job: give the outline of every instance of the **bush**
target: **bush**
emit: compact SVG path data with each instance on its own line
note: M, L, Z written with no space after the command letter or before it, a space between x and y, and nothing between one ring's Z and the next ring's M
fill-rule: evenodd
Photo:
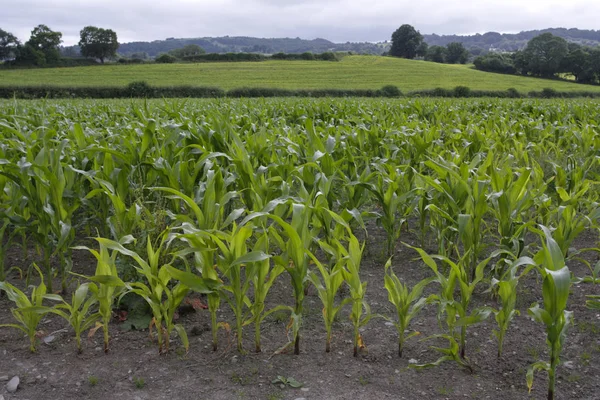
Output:
M316 59L314 54L310 52L305 52L301 54L300 57L303 60L314 60Z
M378 93L379 96L392 98L397 97L401 97L402 93L398 87L393 85L386 85L379 90Z
M513 88L509 88L508 90L507 88L507 97L512 98L518 98L522 97L520 93L519 93L517 89Z
M267 58L261 54L253 53L228 53L224 54L214 53L207 54L201 54L190 56L186 56L181 59L189 62L233 62L256 61L265 61Z
M147 82L143 81L130 82L125 89L127 94L128 93L130 97L152 97L153 89Z
M458 86L454 88L454 97L470 97L471 95L471 90L469 87L463 86Z
M169 54L163 54L158 57L155 60L156 63L175 63L177 59L173 56Z
M474 65L476 69L488 72L492 72L508 74L516 74L516 69L513 60L510 56L502 54L496 53L491 53L484 56L477 57L474 61Z
M550 88L544 88L541 93L541 96L544 98L552 98L561 97L558 92L554 89Z
M141 64L145 62L143 59L137 58L127 59L129 58L119 58L117 61L118 63L123 64Z
M325 52L318 55L317 54L317 58L323 61L338 61L338 57L335 53L331 52Z

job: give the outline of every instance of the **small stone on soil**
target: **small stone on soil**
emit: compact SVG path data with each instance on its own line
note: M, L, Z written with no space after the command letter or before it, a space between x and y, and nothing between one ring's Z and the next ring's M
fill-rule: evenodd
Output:
M0 376L0 382L4 382L9 380L9 377L7 376Z
M413 358L412 358L410 359L409 359L408 363L411 364L417 364L418 362L419 361Z
M6 388L9 393L14 393L17 391L20 381L19 377L17 376L15 376L7 383Z
M45 337L41 340L46 344L49 344L53 342L55 340L55 336L54 335L50 335Z

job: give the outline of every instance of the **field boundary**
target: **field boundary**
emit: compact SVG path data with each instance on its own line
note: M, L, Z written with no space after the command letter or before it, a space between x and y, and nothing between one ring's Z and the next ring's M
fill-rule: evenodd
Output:
M390 85L377 89L291 89L248 87L237 88L226 90L216 87L186 86L152 86L144 82L134 82L126 86L120 87L77 87L55 86L0 86L0 98L8 99L12 98L19 99L107 99L130 98L255 98L282 97L292 97L311 98L334 97L408 98L429 97L456 98L480 98L484 97L503 98L600 98L600 92L584 91L576 91L570 92L560 91L550 88L545 88L540 91L521 92L513 88L505 90L472 90L468 87L458 86L453 89L436 88L402 93L398 87Z

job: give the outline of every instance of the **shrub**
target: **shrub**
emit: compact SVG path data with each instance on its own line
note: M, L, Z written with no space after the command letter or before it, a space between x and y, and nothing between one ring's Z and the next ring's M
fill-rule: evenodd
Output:
M158 57L155 60L156 63L175 63L177 59L173 56L169 54L163 54Z
M402 94L400 90L397 86L391 85L386 85L379 90L378 93L379 96L392 98L395 97L400 97Z
M549 88L544 88L541 93L541 97L546 98L551 98L562 97L555 89Z
M516 74L516 69L513 60L510 56L497 53L491 53L484 56L480 56L474 59L474 64L475 68L479 70L490 72L502 73L507 74Z
M153 89L146 81L135 81L127 85L126 89L126 93L128 93L130 97L152 97Z
M517 89L513 88L508 88L506 92L507 92L507 97L512 98L518 98L522 97L520 93L519 93Z
M454 97L470 97L471 93L471 89L469 87L463 86L458 86L454 88Z

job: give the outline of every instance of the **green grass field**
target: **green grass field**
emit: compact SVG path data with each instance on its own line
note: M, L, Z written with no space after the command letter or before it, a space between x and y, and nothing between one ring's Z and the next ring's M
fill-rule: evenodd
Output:
M245 87L261 87L291 89L376 89L389 84L398 86L403 92L437 88L453 88L457 86L467 86L474 90L502 90L514 88L522 92L552 88L559 91L600 91L600 86L582 85L568 82L482 72L465 65L448 65L429 62L370 56L347 56L341 62L281 61L225 63L116 65L90 67L0 70L0 85L96 86L123 86L134 81L147 81L150 85L163 86L183 85L202 86L214 86L226 89Z

